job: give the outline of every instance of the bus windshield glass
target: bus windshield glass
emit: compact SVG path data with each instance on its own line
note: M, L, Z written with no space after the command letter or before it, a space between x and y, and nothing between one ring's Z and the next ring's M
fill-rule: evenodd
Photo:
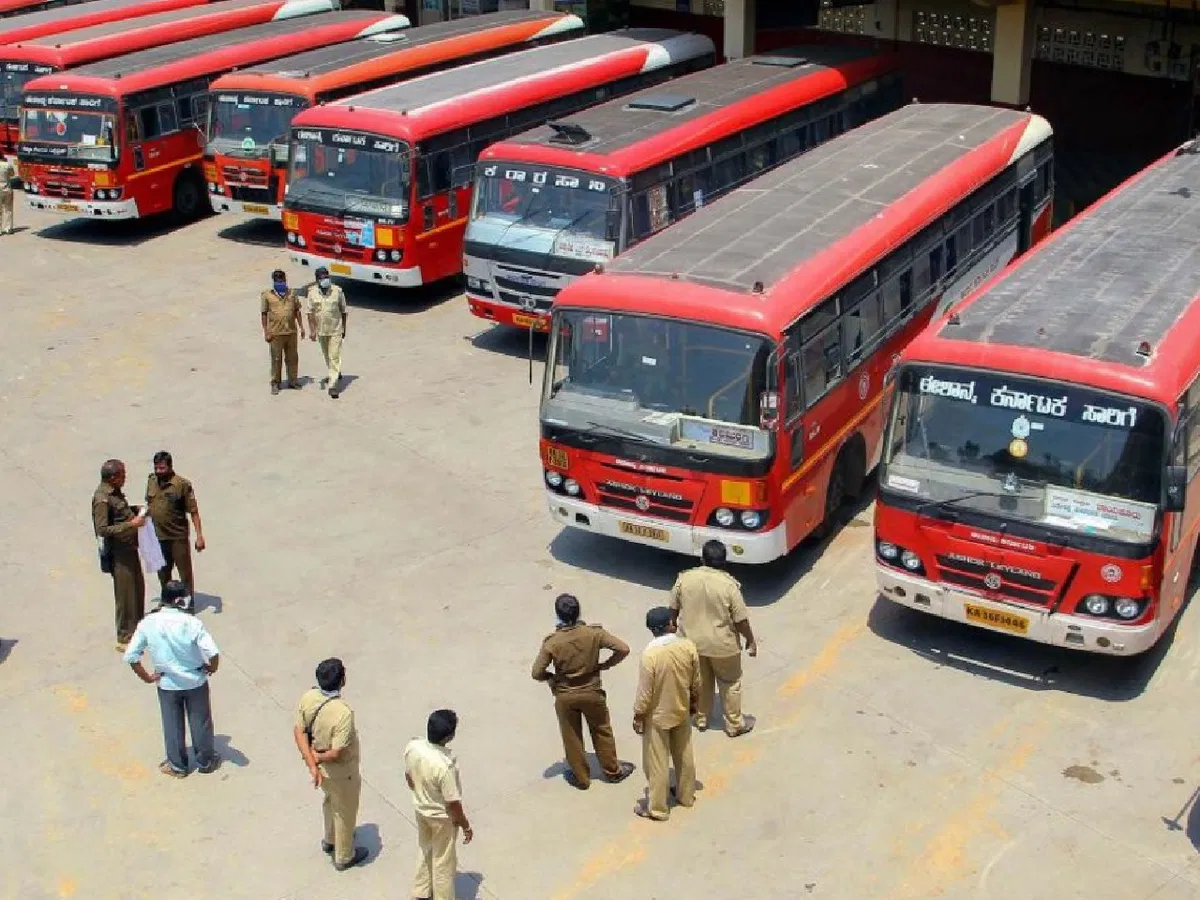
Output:
M763 336L702 324L637 315L568 308L555 312L543 393L542 421L693 451L751 459L765 459L772 451L771 434L759 427L760 396L767 387L771 343Z
M251 159L265 158L273 145L286 148L291 119L310 104L302 97L286 95L235 93L219 93L214 96L209 110L208 153Z
M26 107L22 110L20 133L22 151L25 155L46 156L62 159L91 160L108 162L116 157L115 134L115 115L108 113Z
M30 63L10 63L0 63L0 118L16 123L19 117L19 109L25 85L33 79L54 70L49 66L36 66Z
M555 233L553 254L603 261L614 256L617 217L609 214L618 210L615 182L584 172L525 164L489 161L478 166L472 219L492 217L501 224L532 227ZM514 241L521 241L521 234L512 228Z
M968 508L999 517L1128 542L1145 543L1153 537L1161 495L1168 427L1163 411L1143 401L1070 384L953 368L910 365L899 374L880 484L886 489L928 501L930 507Z
M297 208L331 214L354 213L378 216L399 222L407 220L411 185L409 145L402 141L359 134L296 128L292 134L288 179L289 203Z

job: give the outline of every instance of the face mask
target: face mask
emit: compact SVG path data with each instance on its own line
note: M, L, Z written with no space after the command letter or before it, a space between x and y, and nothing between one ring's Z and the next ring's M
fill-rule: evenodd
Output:
M282 296L286 293L288 288L286 282L274 282L274 290L278 295Z
M320 288L324 291L328 291L332 285L331 279L327 278L321 278L318 282Z

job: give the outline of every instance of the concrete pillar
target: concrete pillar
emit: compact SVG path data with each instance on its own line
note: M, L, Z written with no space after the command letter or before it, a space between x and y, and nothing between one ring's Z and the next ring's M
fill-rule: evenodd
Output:
M529 0L529 9L536 11L554 11L554 0Z
M743 58L754 54L756 30L756 0L725 0L724 9L724 54L726 59Z
M995 6L996 14L991 95L991 101L1015 107L1025 107L1029 101L1031 63L1034 49L1035 35L1035 14L1032 0Z

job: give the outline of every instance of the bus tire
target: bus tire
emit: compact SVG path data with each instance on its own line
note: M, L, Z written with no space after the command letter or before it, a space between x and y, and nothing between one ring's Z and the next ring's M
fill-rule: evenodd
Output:
M175 184L173 194L173 213L180 221L189 221L199 218L203 213L203 207L206 200L203 183L193 170L184 170L178 177Z
M849 502L857 498L861 492L865 474L865 446L861 435L856 435L840 449L830 473L826 488L824 510L824 517L814 533L820 540L831 536L841 524L845 508Z

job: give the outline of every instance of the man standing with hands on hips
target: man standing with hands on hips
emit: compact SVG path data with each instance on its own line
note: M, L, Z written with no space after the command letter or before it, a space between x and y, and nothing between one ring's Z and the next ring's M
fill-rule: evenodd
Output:
M273 395L279 394L283 366L285 362L288 376L287 388L298 389L297 375L298 367L298 338L304 337L299 298L288 286L284 270L277 269L272 272L272 289L261 293L261 321L264 338L270 349L271 371L271 391Z
M321 382L321 387L328 387L329 396L336 400L340 395L341 363L340 354L347 327L347 308L345 296L341 287L334 285L326 267L322 266L315 269L316 283L309 288L306 297L310 336L313 341L318 341L326 363L328 374Z

